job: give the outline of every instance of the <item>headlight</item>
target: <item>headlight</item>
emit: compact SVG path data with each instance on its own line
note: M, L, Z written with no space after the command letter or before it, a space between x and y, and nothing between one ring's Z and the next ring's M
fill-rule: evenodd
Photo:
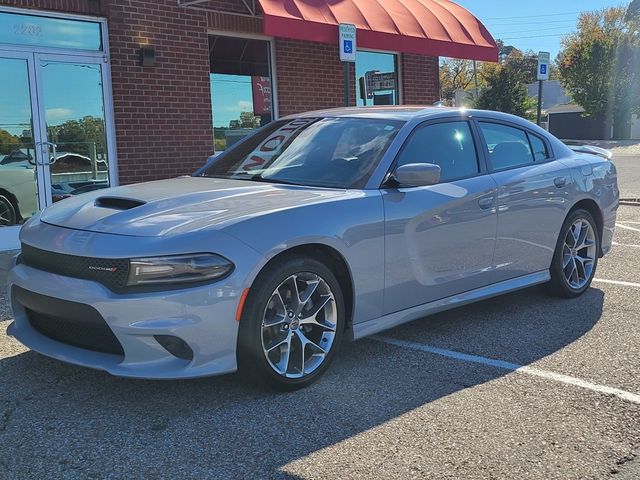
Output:
M193 255L186 255L131 259L127 286L133 286L183 283L207 281L223 277L233 270L234 266L230 261L223 257L213 254L195 254Z

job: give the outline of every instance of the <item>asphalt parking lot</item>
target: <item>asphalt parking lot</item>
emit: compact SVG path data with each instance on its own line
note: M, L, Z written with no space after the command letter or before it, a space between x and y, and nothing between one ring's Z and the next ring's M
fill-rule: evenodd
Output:
M235 376L176 382L137 381L114 378L104 373L68 365L34 354L3 334L10 321L7 314L0 322L0 475L2 479L68 478L345 478L524 479L640 479L640 240L640 207L621 206L614 252L601 262L592 288L580 299L568 301L550 298L534 288L416 321L375 338L345 344L336 362L320 383L300 392L278 394L253 388Z

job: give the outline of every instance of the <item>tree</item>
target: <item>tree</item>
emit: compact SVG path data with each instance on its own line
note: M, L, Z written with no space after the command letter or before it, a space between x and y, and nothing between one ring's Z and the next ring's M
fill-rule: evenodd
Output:
M637 110L640 98L639 82L640 78L640 41L632 26L637 17L632 9L617 7L581 14L576 32L565 37L562 42L562 49L557 61L561 81L576 102L585 109L585 114L604 121L605 127L604 138L609 138L609 132L614 125L614 137L626 137L632 111Z
M526 85L536 80L537 58L533 52L524 53L511 46L504 46L503 42L498 39L498 45L502 53L500 64L485 64L482 69L482 83L486 85L475 103L476 108L501 111L524 117L531 117L531 113L535 106L535 99L528 96Z
M440 70L440 76L441 98L452 104L455 97L455 92L459 90L466 90L475 86L475 80L474 75L473 62L468 60L452 59L446 59L441 63Z
M75 153L89 157L91 157L93 142L96 146L96 153L103 156L106 152L105 147L105 142L104 123L102 119L90 116L87 116L79 120L69 120L60 125L48 127L48 131L49 137L59 146L59 150L64 152Z
M10 133L6 130L0 128L0 154L7 155L16 150L20 148L21 144L19 137Z
M625 18L625 22L637 22L640 18L640 0L633 0L629 6Z
M527 112L531 111L535 105L535 100L529 96L525 85L522 81L522 74L517 68L510 64L506 64L492 69L486 75L487 86L481 93L475 104L477 108L488 110L494 110L509 113L523 117L527 117Z

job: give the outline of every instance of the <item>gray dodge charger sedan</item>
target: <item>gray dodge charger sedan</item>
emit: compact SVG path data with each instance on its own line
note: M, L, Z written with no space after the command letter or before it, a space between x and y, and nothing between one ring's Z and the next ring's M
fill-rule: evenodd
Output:
M519 118L494 112L418 107L377 107L312 112L276 120L221 154L193 176L96 191L59 202L28 221L21 230L22 249L8 280L15 320L7 331L26 346L47 356L123 376L162 379L195 377L243 371L257 380L284 390L309 385L326 370L344 338L358 339L429 314L537 284L545 284L550 293L566 297L579 297L591 284L598 260L611 249L619 193L615 167L608 159L589 151L575 152L537 126Z

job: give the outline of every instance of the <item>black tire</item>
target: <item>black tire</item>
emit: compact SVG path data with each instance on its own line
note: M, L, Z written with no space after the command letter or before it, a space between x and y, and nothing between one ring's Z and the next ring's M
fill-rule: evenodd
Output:
M0 195L0 226L12 226L17 224L17 216L16 209L7 197Z
M593 216L587 210L581 209L577 209L570 212L563 225L558 238L550 270L551 280L546 286L547 292L555 296L566 298L576 298L583 294L590 286L595 274L597 266L600 249L600 234ZM593 263L593 267L586 283L578 288L571 285L567 279L563 268L564 246L567 235L569 231L578 220L582 220L587 223L594 232L595 240L595 253Z
M329 268L324 264L312 258L298 255L290 255L267 266L258 276L250 290L245 302L240 321L238 344L238 362L239 372L257 384L264 385L283 391L297 390L313 383L324 373L332 361L341 343L346 320L344 298L339 282ZM335 332L330 349L326 353L324 360L316 369L300 378L288 378L277 372L270 364L263 349L262 329L264 316L271 298L278 287L293 275L303 274L303 272L319 276L326 282L333 296L336 317Z

